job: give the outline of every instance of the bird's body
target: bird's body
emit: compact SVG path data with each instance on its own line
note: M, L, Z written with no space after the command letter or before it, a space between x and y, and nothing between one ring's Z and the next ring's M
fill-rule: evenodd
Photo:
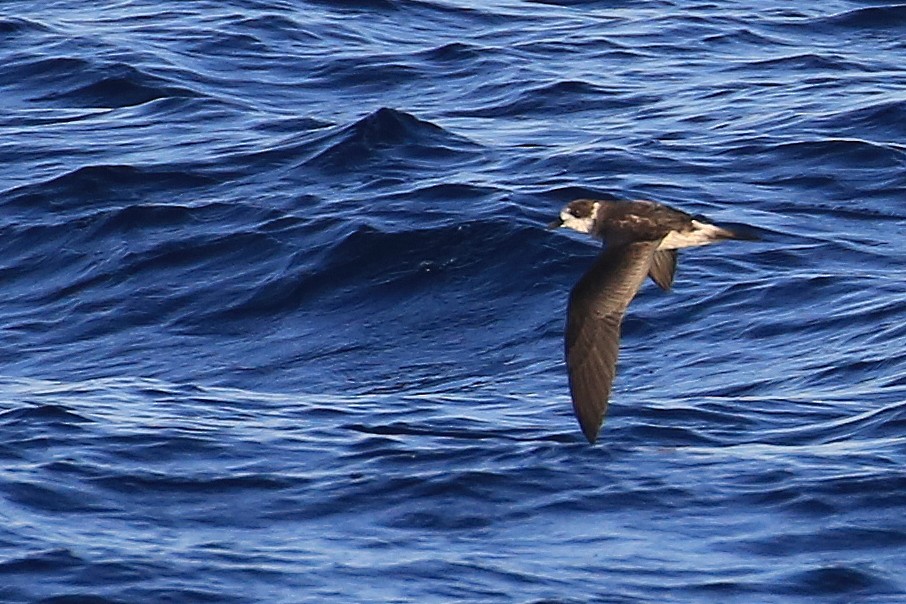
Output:
M714 225L683 212L655 202L640 201L577 200L566 206L551 227L561 226L592 235L605 242L604 248L592 267L582 276L570 294L565 335L565 353L574 412L589 443L595 441L605 413L615 373L622 319L628 306L648 275L664 291L672 286L676 266L678 249L705 245L722 240L750 238L734 231Z

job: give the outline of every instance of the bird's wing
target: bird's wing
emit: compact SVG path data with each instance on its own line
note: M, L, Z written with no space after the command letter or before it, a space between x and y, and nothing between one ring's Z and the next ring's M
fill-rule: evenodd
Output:
M671 288L674 278L677 261L677 249L668 249L654 252L652 263L648 273L651 278L662 290L667 291Z
M619 344L621 322L628 305L639 289L650 269L659 240L629 243L605 248L591 268L583 275L570 294L565 335L565 352L574 412L589 443L595 441L605 413L614 377Z

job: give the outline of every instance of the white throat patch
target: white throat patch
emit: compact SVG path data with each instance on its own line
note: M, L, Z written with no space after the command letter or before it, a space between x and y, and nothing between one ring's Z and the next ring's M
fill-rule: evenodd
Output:
M590 216L578 218L572 215L568 210L564 209L560 214L560 218L562 221L562 227L569 228L581 233L589 234L593 232L594 225L600 204L599 202L594 202Z

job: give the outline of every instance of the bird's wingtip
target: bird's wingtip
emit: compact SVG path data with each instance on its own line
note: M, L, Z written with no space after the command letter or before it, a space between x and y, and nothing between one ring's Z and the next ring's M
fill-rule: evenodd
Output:
M600 426L597 426L589 424L583 425L580 423L583 433L587 440L590 445L594 445L600 430Z

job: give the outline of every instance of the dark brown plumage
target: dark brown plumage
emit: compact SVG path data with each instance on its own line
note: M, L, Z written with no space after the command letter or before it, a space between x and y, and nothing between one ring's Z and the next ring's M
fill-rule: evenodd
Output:
M567 205L550 227L563 226L595 236L605 242L605 247L591 267L570 292L565 333L565 352L573 409L587 440L595 442L606 411L616 369L622 321L628 306L648 275L662 290L669 290L673 284L679 248L704 245L725 239L743 239L747 237L655 202L643 201L626 202L591 200L577 200Z
M569 299L565 337L565 352L574 412L586 437L591 442L595 441L607 407L617 361L622 320L629 303L636 294L645 279L660 240L629 243L605 248L592 266L582 277L572 291Z

